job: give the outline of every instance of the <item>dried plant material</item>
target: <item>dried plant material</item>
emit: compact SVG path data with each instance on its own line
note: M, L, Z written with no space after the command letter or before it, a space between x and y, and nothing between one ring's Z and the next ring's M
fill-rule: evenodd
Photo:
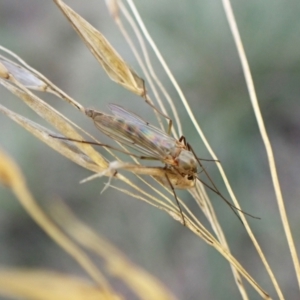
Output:
M186 218L186 226L197 235L199 236L218 250L225 258L229 260L232 265L242 274L254 287L261 294L266 295L265 293L258 285L250 276L237 262L228 252L227 250L223 248L199 222L196 224L190 221L189 218ZM24 118L15 116L17 115L8 112L8 111L2 108L2 111L6 113L9 116L21 123L23 123L21 126L35 128L30 130L33 132L39 131L35 129L39 129L39 126L33 126L31 122L24 122ZM141 166L142 167L136 167L135 173L139 168L139 171L143 172L146 170L148 173L153 171L158 172L164 172L166 171L158 168L153 168L153 169ZM64 239L59 236L61 235L55 236L50 235L55 239L57 243L62 244L66 247ZM51 225L48 229L49 224L44 224L44 220L38 224L43 228L49 233L49 229L51 232ZM178 220L178 215L173 213L172 209L165 209L171 216ZM29 209L28 210L35 220L36 215ZM41 130L40 136L45 136L45 130ZM18 93L23 92L16 88L15 92ZM151 175L161 177L161 175L152 173ZM140 187L135 189L141 191ZM8 180L3 180L7 184ZM85 261L81 262L84 266ZM22 125L26 123L26 126ZM3 178L7 178L4 175ZM173 174L175 177L177 175Z
M149 300L170 300L176 298L163 285L152 276L131 262L110 243L104 238L95 233L93 230L84 224L72 214L70 210L61 202L56 201L51 207L52 214L62 227L80 244L105 260L106 264L105 265L109 273L113 276L123 281L140 299Z
M145 94L144 82L127 64L114 49L109 43L103 35L84 19L62 1L58 0L53 0L62 11L87 46L112 80L123 86L123 87L140 96L144 96Z
M102 170L93 160L72 143L52 138L50 135L54 133L42 126L32 121L13 112L1 105L0 106L0 112L1 112L13 120L39 139L58 152L72 161L85 168L95 172L98 172Z
M63 116L57 111L38 97L25 88L22 90L19 88L12 85L8 82L2 81L0 79L0 84L1 84L14 94L21 99L37 113L48 122L55 127L62 133L67 136L74 137L72 138L83 139L74 128L75 124L71 125L69 120ZM81 151L87 154L94 162L98 164L101 169L105 169L108 165L106 160L88 144L78 144L77 147L81 149Z
M87 255L63 233L49 218L43 211L36 202L27 187L24 177L18 167L10 157L0 150L0 183L3 183L10 188L26 211L37 224L61 247L71 256L75 259L99 286L110 296L110 287L105 278L101 273L94 265Z
M14 84L22 90L26 89L30 89L51 93L55 95L61 99L72 105L77 109L84 112L83 106L69 96L52 83L52 82L36 70L30 66L16 54L0 45L0 50L4 52L15 59L18 63L15 62L0 54L0 77L9 81ZM6 72L1 74L1 70Z
M79 262L92 277L103 289L96 288L79 280L54 273L42 271L23 271L17 270L0 272L0 293L4 295L10 295L35 299L69 299L66 295L70 296L70 299L91 299L88 297L97 297L93 299L122 299L111 291L109 286L105 280L95 268L84 254L61 232L39 208L28 191L24 180L16 165L4 153L0 152L0 180L13 190L23 206L36 222L61 246ZM130 263L115 249L112 252L112 248L108 243L104 244L101 240L97 239L92 242L97 244L96 248L103 249L103 256L109 264L108 269L113 275L121 279L138 295L143 299L175 299L161 284L145 272ZM59 221L62 221L61 216L62 210L58 210L53 216ZM76 230L82 229L82 225L74 223L72 227ZM63 219L65 221L70 218L66 214ZM90 236L86 236L82 241L88 240Z
M47 86L47 84L41 80L30 71L23 67L9 60L2 57L0 57L0 61L6 68L8 75L6 79L10 80L14 83L16 79L21 84L25 86L30 89L34 89L42 91L46 90Z
M159 92L161 92L171 109L172 113L174 117L174 123L178 129L178 134L177 134L173 125L172 132L175 138L182 136L182 128L176 106L168 92L159 79L153 67L146 45L145 40L143 36L136 23L122 2L123 1L111 0L106 1L108 9L110 13L114 19L120 31L123 35L126 41L134 55L143 73L146 82L153 94L155 100L159 106L160 110L159 112L156 107L154 109L163 116L170 121L171 119L166 111L164 102L162 100ZM139 45L143 55L143 59L141 56L130 35L123 24L121 19L119 16L119 10L120 10L131 27L139 43ZM158 120L160 124L160 119L158 119Z
M117 300L122 299L120 296L112 293L108 294L100 288L82 279L65 274L43 270L11 269L0 271L0 294L5 296L38 300L93 300L97 299L110 300Z
M70 235L79 243L83 246L94 252L106 260L109 269L114 275L119 277L124 280L130 287L132 283L135 287L136 279L138 282L138 271L134 270L131 278L129 269L127 274L123 268L131 266L120 255L118 251L113 248L110 244L93 232L93 230L89 228L77 219L75 217L62 203L58 202L51 207L52 215L59 224L67 230ZM199 236L205 241L212 246L232 264L235 268L254 288L262 297L264 299L270 299L269 295L264 291L239 263L210 233L207 229L201 225L199 226L187 219L187 223L186 226L192 230L195 234ZM176 217L179 218L178 214Z
M225 14L230 27L239 56L246 82L251 102L265 147L268 158L271 176L276 196L285 233L288 241L288 245L290 250L297 277L298 285L300 285L300 267L299 260L286 212L283 198L277 173L275 160L271 144L265 127L263 118L260 110L253 80L247 58L239 32L233 11L229 0L222 0ZM272 281L278 295L280 299L284 299L284 298L278 283L259 245L251 231L250 236Z

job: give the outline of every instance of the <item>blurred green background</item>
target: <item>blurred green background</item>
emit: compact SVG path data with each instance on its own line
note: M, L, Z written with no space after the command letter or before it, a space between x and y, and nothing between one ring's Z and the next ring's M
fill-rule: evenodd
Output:
M294 270L280 220L270 177L267 159L254 117L238 57L224 14L221 1L198 1L162 0L158 1L143 1L138 5L142 18L182 88L204 132L220 160L244 210L262 218L261 222L250 218L250 223L287 299L300 299ZM160 211L111 189L100 195L105 179L100 179L81 185L77 184L90 173L59 155L6 117L0 115L1 147L12 155L23 171L33 194L41 205L45 206L57 196L61 197L82 219L110 240L133 261L150 272L166 285L180 299L240 299L228 263L215 251L179 224ZM296 244L299 244L300 146L300 107L299 103L300 85L300 4L295 1L233 1L233 7L253 76L262 112L273 147L288 215ZM111 102L123 105L151 121L153 117L151 110L142 100L110 81L62 14L52 1L22 0L2 0L0 7L0 43L17 54L83 105L107 111L106 104ZM48 238L26 214L10 191L0 186L0 265L7 267L46 267L64 272L86 276L76 263ZM233 254L266 291L274 296L274 289L244 228L227 206L217 197L212 195L212 200ZM131 66L139 72L135 60L107 11L103 1L91 1L69 0L68 4L101 31ZM197 136L176 94L163 72L158 68L162 81L170 92L179 110L185 134L200 157L209 157L207 152ZM65 103L53 97L40 95L57 109L94 134L99 135L92 122ZM0 87L1 104L41 124L46 124L19 100ZM180 195L206 224L205 219L187 191L180 191ZM223 193L227 196L225 189L213 164L207 164L208 169ZM259 299L258 295L246 284L251 299ZM116 283L115 287L121 292L124 287Z

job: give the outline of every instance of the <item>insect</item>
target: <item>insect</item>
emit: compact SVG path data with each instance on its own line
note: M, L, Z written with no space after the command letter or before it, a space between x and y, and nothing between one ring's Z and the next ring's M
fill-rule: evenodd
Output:
M183 139L177 140L159 129L150 124L134 114L117 105L110 104L109 107L114 116L108 115L98 111L90 109L86 109L86 115L92 118L97 128L106 135L113 139L122 143L123 144L135 149L144 154L144 156L139 156L140 159L159 160L166 164L167 167L172 168L180 175L184 177L186 176L190 180L195 180L194 176L197 172L197 160L194 155L186 146L183 142Z
M197 172L197 160L192 152L184 145L183 140L177 140L161 130L145 121L135 114L126 110L122 107L111 103L109 107L113 115L109 115L95 110L89 109L85 110L86 115L92 118L97 128L106 135L115 140L134 149L143 154L143 156L133 155L141 159L156 160L163 162L167 171L165 173L165 178L158 178L165 185L169 185L173 191L176 200L183 220L183 225L185 223L181 207L173 187L186 189L195 186L195 175Z
M138 155L111 147L107 145L91 142L68 139L72 141L92 144L109 147L140 159L160 161L165 164L164 171L164 178L157 178L161 183L171 188L180 211L183 225L185 225L183 213L174 189L188 189L194 187L196 180L200 181L207 187L220 196L230 207L238 217L240 219L235 210L238 210L249 216L257 218L247 213L232 205L219 191L201 163L201 159L196 156L192 148L183 136L178 140L156 127L143 120L142 118L118 105L113 104L109 104L112 116L102 112L90 109L85 109L85 112L88 117L92 118L97 128L106 135L114 140L119 142L132 148L144 155ZM198 169L198 164L206 175L212 186L199 179L197 175ZM126 164L119 166L120 169L127 169ZM213 161L209 159L205 161Z

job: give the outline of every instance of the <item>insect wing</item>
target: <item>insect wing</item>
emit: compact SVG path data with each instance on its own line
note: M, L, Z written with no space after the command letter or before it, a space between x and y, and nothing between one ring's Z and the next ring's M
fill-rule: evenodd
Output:
M155 133L166 140L172 140L172 143L174 143L174 139L166 133L158 128L150 124L144 120L134 113L128 111L122 107L118 105L112 104L108 105L113 115L125 119L129 121L130 120L131 122L140 124L149 128Z
M102 132L106 135L114 140L119 142L132 148L139 152L144 154L145 156L157 158L158 160L162 160L161 154L155 152L152 148L150 149L146 148L142 143L136 141L137 137L137 133L140 129L140 126L145 126L140 123L139 124L131 122L126 119L122 119L116 116L107 115L102 113L96 113L93 117L94 122L96 127Z
M139 152L144 154L148 156L154 157L154 154L150 151L145 148L138 145L133 142L129 137L128 139L126 130L125 130L119 126L117 122L113 116L106 116L105 121L104 120L103 115L99 117L97 115L94 119L95 126L103 133L107 136L116 141L122 143L120 144L126 145L134 149Z
M114 116L118 117L131 122L134 123L138 123L143 125L147 125L147 122L145 121L135 114L126 110L122 107L118 105L113 104L109 104L108 106Z
M145 121L135 114L128 111L118 105L110 104L109 107L114 115L118 118L125 121L124 124L127 123L127 136L134 144L146 149L150 152L152 157L155 157L161 160L170 152L170 150L176 146L176 140L158 128L152 125Z

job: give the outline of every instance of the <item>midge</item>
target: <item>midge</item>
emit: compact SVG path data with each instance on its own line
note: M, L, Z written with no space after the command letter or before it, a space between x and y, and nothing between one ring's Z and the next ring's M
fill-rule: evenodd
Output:
M185 222L182 210L175 192L174 188L187 189L194 187L196 180L200 181L207 187L220 196L230 207L239 218L235 210L238 210L249 216L254 217L246 213L232 205L218 190L192 149L183 136L178 140L169 135L165 132L145 121L135 114L126 110L122 107L114 104L109 104L109 108L113 115L109 115L102 112L90 109L85 109L86 115L93 119L95 125L99 130L112 139L132 148L144 155L138 155L118 149L108 145L95 142L83 141L65 138L62 139L108 147L138 158L146 160L157 160L165 163L165 180L161 178L160 180L163 184L168 185L172 190L182 218L183 226ZM198 169L198 164L206 175L213 187L200 180L197 175ZM126 169L121 164L120 169ZM91 177L96 177L96 174ZM181 182L184 184L179 184Z
M146 156L138 156L139 159L159 160L166 164L167 167L172 168L181 176L186 176L190 180L195 180L195 175L197 172L197 160L194 155L183 142L184 138L177 140L166 133L155 127L134 114L115 104L108 104L109 108L114 115L108 115L98 111L90 109L85 110L86 115L92 118L97 128L106 135L119 142L137 150Z

